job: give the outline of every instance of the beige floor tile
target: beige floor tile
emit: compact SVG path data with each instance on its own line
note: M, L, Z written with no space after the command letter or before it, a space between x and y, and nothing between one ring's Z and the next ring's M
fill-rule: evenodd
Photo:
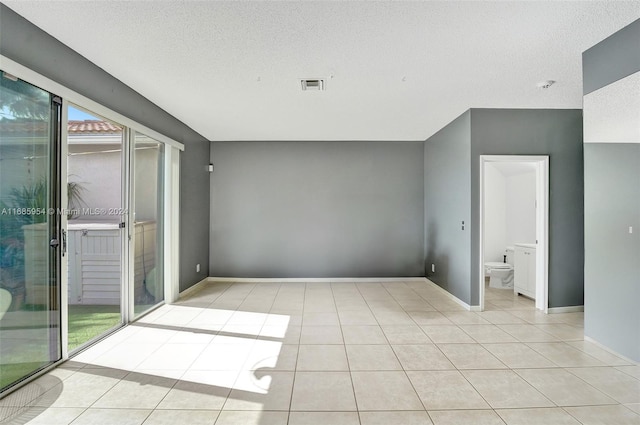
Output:
M144 425L173 425L177 424L200 425L213 425L218 416L219 412L212 410L154 410L144 422Z
M535 310L533 301L488 287L485 294L487 312L470 312L424 282L322 283L224 283L210 284L176 304L164 306L76 356L73 360L0 401L0 415L16 414L16 421L31 417L34 424L101 424L178 423L237 425L339 425L498 424L517 425L640 424L640 368L593 343L583 340L583 313L545 315ZM328 371L295 371L297 366Z
M302 371L348 371L349 367L344 345L301 345L299 349L297 366L297 370Z
M257 340L253 346L243 367L242 370L254 370L266 368L273 370L290 371L295 371L298 353L298 345L284 345L279 342L271 341Z
M484 319L493 324L499 325L500 324L523 324L526 322L524 320L514 315L509 312L503 311L485 311L476 313Z
M421 325L451 325L454 323L448 319L443 313L436 311L412 311L408 313L410 317L414 320L416 324Z
M383 325L382 329L390 344L428 344L432 342L418 325Z
M337 313L337 310L334 301L332 297L319 297L313 294L308 294L304 296L306 297L303 308L305 313Z
M416 393L404 372L351 372L358 409L366 411L375 410L381 410L385 411L394 410L421 410L423 407Z
M575 348L563 342L555 342L551 343L527 343L528 346L536 351L559 366L566 367L605 366L602 362Z
M443 313L449 320L455 324L459 325L468 324L489 324L491 323L484 319L474 312L466 312L451 311Z
M633 363L611 353L597 346L597 345L587 341L572 341L566 343L584 352L600 361L609 366L616 366L633 365Z
M178 409L221 410L231 390L229 386L216 386L182 380L176 383L162 400L157 407L159 409Z
M437 299L429 299L430 304L437 310L441 312L452 311L465 311L465 307L464 307L450 299L446 298L439 298Z
M186 371L173 388L177 387L180 381L196 383L217 387L231 389L236 381L241 371L226 371L204 370L199 370L191 369Z
M101 397L119 383L121 379L127 375L127 371L105 368L86 368L79 371L64 381L64 383L57 386L44 393L34 404L37 406L52 407L88 407L92 405Z
M626 374L640 380L640 365L635 365L637 366L621 366L615 368L620 371L621 371Z
M373 311L375 318L380 325L411 325L415 323L411 317L406 313L403 310L390 312L388 311Z
M518 408L541 407L554 407L554 404L514 372L510 370L470 370L462 372L472 385L493 408Z
M211 344L253 344L257 337L263 325L257 324L234 324L226 323L214 338Z
M495 325L460 325L460 328L469 335L476 341L480 343L493 343L516 342L518 341L512 336L505 332Z
M620 403L640 403L640 380L635 379L612 367L598 367L594 368L576 368L568 369L569 372L577 376L591 385L614 399Z
M583 340L584 336L584 329L565 324L554 324L542 324L534 325L543 331L548 333L564 341Z
M455 367L447 358L435 344L425 344L423 345L394 345L392 346L404 370L438 370L455 369Z
M519 375L557 405L562 406L596 405L605 404L615 404L615 400L612 399L567 371L559 368L553 369L521 369L516 371Z
M132 409L136 408L145 409L153 409L160 403L177 381L173 379L164 378L151 375L142 374L133 372L129 374L112 388L98 400L94 403L92 407L101 408L107 408Z
M134 409L110 409L90 408L80 415L73 423L75 425L94 425L98 424L103 425L141 425L150 414L152 410Z
M255 341L250 344L212 344L206 347L190 366L190 369L199 370L241 370L253 349L253 345Z
M560 339L542 330L531 324L505 324L503 325L497 325L498 327L511 335L521 342L555 342Z
M389 344L380 326L356 325L342 325L342 331L345 344L351 345L356 344Z
M640 403L626 403L628 404L624 404L624 406L640 415Z
M389 345L347 345L346 348L350 371L380 371L403 370L394 352Z
M296 372L291 407L291 411L355 411L356 407L352 382L349 372Z
M492 410L444 410L440 411L429 411L429 415L433 421L434 425L467 425L471 424L476 425L504 425L504 423L496 413Z
M344 343L340 326L303 326L301 330L300 344L344 344Z
M368 308L365 310L357 310L343 311L339 312L339 320L341 325L378 325L378 323L374 316Z
M28 425L66 425L70 424L85 411L85 408L56 408L52 407L48 408L32 408L25 412L24 417L33 418L29 420ZM19 423L21 422L18 418L14 423ZM37 414L37 416L33 417L33 416Z
M117 345L90 361L92 365L116 369L127 370L132 370L151 355L154 352L161 347L164 342L139 342L134 343L125 341ZM172 332L168 339L177 332ZM137 335L144 333L140 332Z
M431 425L433 424L426 411L398 411L388 412L382 411L378 412L368 411L366 412L360 411L360 425Z
M426 410L457 409L486 409L490 407L459 371L427 371L413 372L407 374Z
M241 373L226 401L222 410L240 411L245 410L288 411L290 406L294 375L294 372L283 372L271 371L267 373L251 372Z
M167 342L167 344L204 344L206 345L213 341L214 337L219 333L216 329L215 331L211 330L190 328L184 328L174 334Z
M466 333L457 326L437 325L422 325L421 327L423 330L432 341L436 343L474 343L475 341Z
M329 425L327 424L336 425L360 425L358 414L357 412L291 412L289 419L288 425Z
M158 370L165 369L187 369L204 350L208 344L191 344L187 343L173 344L167 343L160 347L139 364L135 369L154 369Z
M512 409L496 410L496 411L508 425L580 425L577 420L560 408L538 408L534 409Z
M497 358L493 355L480 344L475 343L473 344L438 344L439 348L457 369L506 369L507 367Z
M221 411L214 425L287 425L288 417L288 412L253 411Z
M259 332L259 340L262 339L270 338L284 344L299 344L301 331L301 326L281 325L264 325Z
M404 310L408 312L431 311L436 311L434 307L426 301L418 299L414 297L410 299L395 299L401 306Z
M514 369L521 368L551 368L556 366L555 364L538 353L523 343L501 343L499 344L483 344L483 347L496 357L503 363L510 368Z
M586 425L638 425L640 422L640 416L631 410L621 405L612 405L610 406L598 406L568 407L564 409L578 420L581 424Z
M331 312L304 312L303 317L302 326L339 326L340 322L337 313Z

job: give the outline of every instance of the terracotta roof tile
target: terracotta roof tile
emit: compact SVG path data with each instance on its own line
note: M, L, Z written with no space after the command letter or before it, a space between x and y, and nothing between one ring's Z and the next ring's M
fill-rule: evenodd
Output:
M107 121L93 120L88 120L80 121L70 120L68 123L68 133L117 133L122 131L122 128L111 123Z
M107 121L93 120L86 120L82 121L76 120L69 120L67 129L69 134L107 134L120 133L122 128ZM43 133L47 131L49 123L42 121L33 121L29 122L21 121L0 121L0 132L5 134L14 133Z

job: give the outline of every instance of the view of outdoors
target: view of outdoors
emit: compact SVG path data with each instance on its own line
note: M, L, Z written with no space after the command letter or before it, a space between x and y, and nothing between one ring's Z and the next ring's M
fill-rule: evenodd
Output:
M68 351L72 352L122 324L124 309L131 309L130 317L138 316L164 300L162 235L163 169L164 151L161 143L138 132L132 132L131 183L124 180L127 148L125 127L72 107L68 108L67 137L67 170L56 170L56 159L60 153L60 142L55 138L61 104L53 101L53 95L3 72L0 80L0 389L7 387L61 358L60 302L63 295L68 300ZM68 221L66 238L67 294L61 294L59 257L61 243L57 226L64 215ZM66 173L68 205L62 208L55 193L58 173ZM127 186L132 192L131 230L126 228L130 215L126 206ZM134 242L129 249L130 267L125 252L130 237Z
M0 78L0 314L0 388L4 388L16 380L29 375L60 358L59 293L55 260L55 250L50 247L50 237L54 232L53 225L56 205L52 201L52 191L51 160L54 144L52 128L54 117L51 94L3 72Z

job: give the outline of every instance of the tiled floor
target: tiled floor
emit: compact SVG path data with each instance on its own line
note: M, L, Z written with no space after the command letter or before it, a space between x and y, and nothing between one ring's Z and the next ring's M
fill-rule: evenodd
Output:
M582 313L545 315L534 310L533 302L503 290L487 290L485 313L468 312L427 282L387 282L379 283L211 283L176 304L164 306L133 325L125 328L44 376L0 401L0 412L6 423L124 425L128 424L305 425L441 425L462 424L487 425L640 424L640 368L583 340Z

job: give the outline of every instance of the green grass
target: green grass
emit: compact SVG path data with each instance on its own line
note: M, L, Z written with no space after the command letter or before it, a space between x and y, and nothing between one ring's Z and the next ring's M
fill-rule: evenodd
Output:
M26 362L24 363L14 363L0 364L0 388L3 388L22 378L40 368L46 365L41 362Z
M121 323L120 305L69 305L69 322L68 345L69 352L79 347L87 342L113 328ZM45 366L50 363L39 361L24 361L34 357L34 352L36 358L42 357L43 347L32 343L25 346L14 346L14 353L5 353L0 362L0 388L3 388ZM34 306L24 305L24 309L30 311L46 311L40 306Z
M69 351L74 349L109 330L121 323L120 305L69 305L69 317L68 324L69 328L68 339L68 347Z

